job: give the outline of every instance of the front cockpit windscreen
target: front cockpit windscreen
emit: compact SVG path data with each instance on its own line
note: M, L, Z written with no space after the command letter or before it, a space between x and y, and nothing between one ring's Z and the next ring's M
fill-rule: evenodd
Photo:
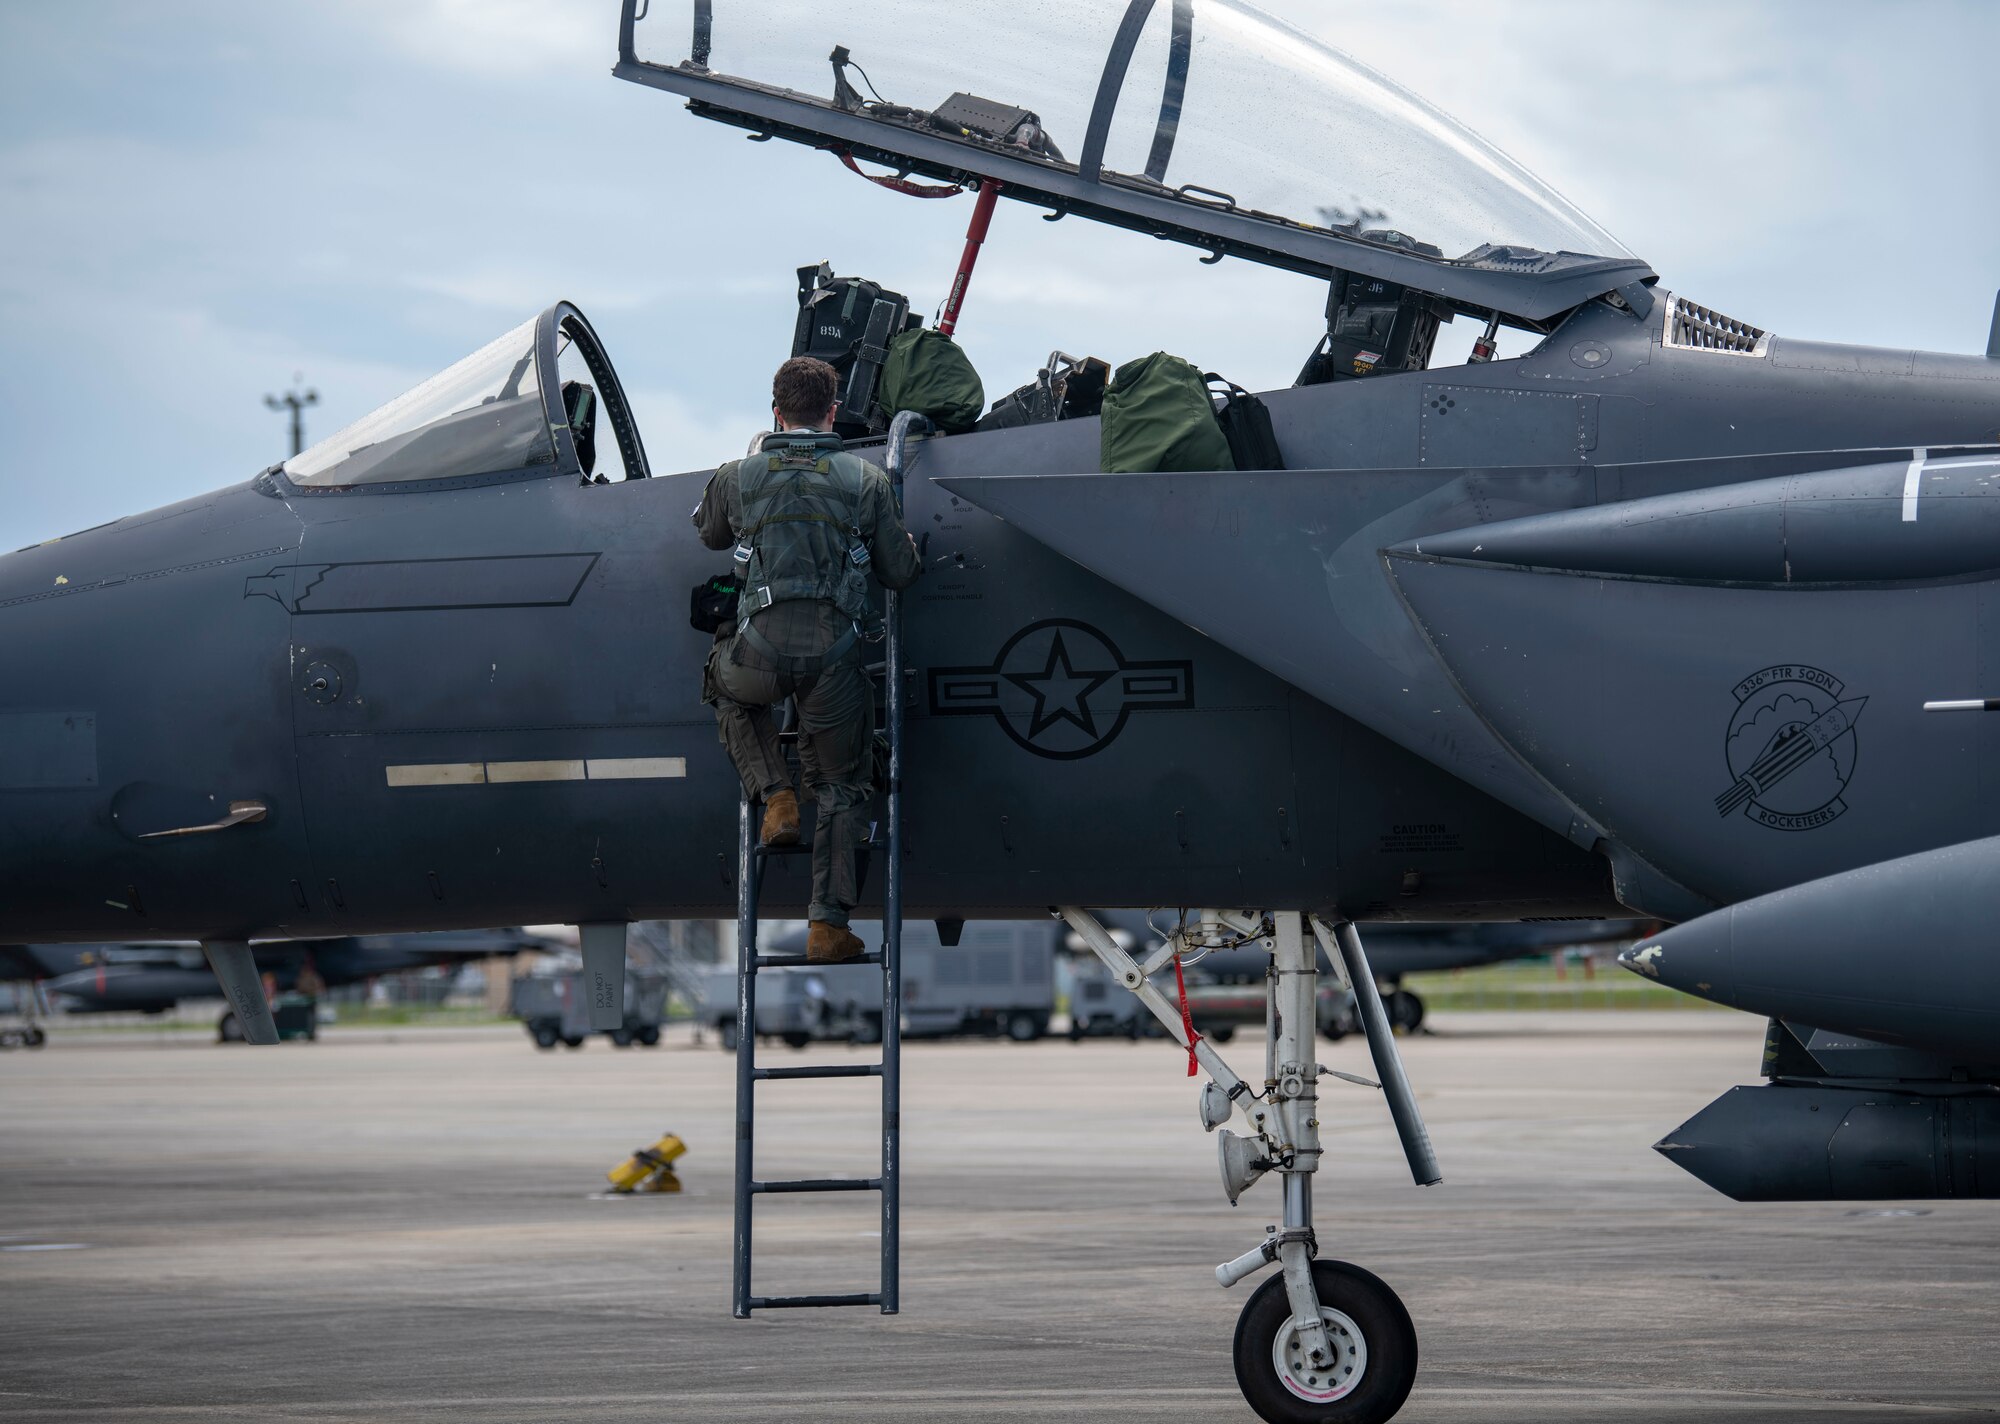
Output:
M669 64L688 60L696 10L709 12L707 70L715 77L780 88L881 119L950 133L954 117L1028 111L1036 122L1011 129L1010 151L1073 168L1085 157L1093 110L1121 29L1145 12L1103 135L1101 181L1322 229L1443 261L1493 261L1499 248L1630 259L1618 241L1526 169L1427 102L1353 59L1237 0L1154 0L1149 8L1114 0L655 0L636 37L646 58ZM829 56L838 45L852 58L839 90Z
M536 364L538 317L522 324L450 367L284 463L283 470L293 483L303 486L367 486L483 475L555 465L557 456Z

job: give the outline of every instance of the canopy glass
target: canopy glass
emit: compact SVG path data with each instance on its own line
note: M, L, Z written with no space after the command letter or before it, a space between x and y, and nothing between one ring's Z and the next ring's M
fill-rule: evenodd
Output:
M641 57L697 74L781 91L891 127L941 134L1112 185L1176 197L1186 204L1271 218L1443 262L1511 265L1526 252L1635 260L1617 240L1517 163L1417 96L1356 61L1237 0L656 0L634 33ZM853 59L838 83L829 57L838 45ZM990 101L984 108L951 102L954 93ZM1006 124L1020 110L1036 122ZM996 116L982 133L978 115Z
M557 455L538 372L538 317L521 324L457 363L284 463L283 472L298 486L362 486L473 476L555 464Z

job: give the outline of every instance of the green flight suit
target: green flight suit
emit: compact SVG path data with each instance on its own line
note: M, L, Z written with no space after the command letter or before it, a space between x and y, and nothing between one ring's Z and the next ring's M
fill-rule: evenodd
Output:
M764 453L722 465L711 479L693 520L707 548L738 548L739 620L734 631L719 638L707 664L703 699L715 706L720 736L750 798L763 799L790 784L771 709L789 697L795 700L804 791L817 805L810 918L844 927L858 898L857 860L873 797L873 698L857 638L857 625L869 612L868 576L891 590L909 587L922 571L884 472L842 449L839 438L809 430L769 437Z

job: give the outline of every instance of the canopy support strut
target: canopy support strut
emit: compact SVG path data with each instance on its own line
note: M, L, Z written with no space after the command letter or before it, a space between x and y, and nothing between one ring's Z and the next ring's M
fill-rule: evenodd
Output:
M936 329L945 336L951 336L955 329L972 272L987 233L1001 187L996 180L984 179L980 184L974 210L968 227L965 244L951 288Z

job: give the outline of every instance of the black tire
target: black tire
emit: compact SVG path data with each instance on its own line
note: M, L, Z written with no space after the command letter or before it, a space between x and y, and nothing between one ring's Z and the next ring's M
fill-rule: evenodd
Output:
M1236 1026L1225 1024L1210 1030L1205 1036L1218 1043L1230 1043L1236 1035Z
M626 1027L614 1030L608 1031L608 1036L612 1044L617 1048L626 1049L631 1047L634 1041L634 1032Z
M1281 1274L1272 1274L1249 1300L1239 1318L1233 1349L1235 1370L1242 1393L1258 1415L1271 1424L1383 1424L1401 1409L1415 1380L1418 1363L1418 1338L1407 1311L1393 1291L1372 1273L1347 1262L1322 1260L1312 1263L1313 1280L1322 1307L1343 1313L1358 1327L1366 1352L1358 1382L1344 1385L1349 1392L1336 1399L1312 1401L1293 1391L1281 1377L1273 1355L1279 1330L1290 1332L1291 1310Z
M1320 1029L1322 1036L1329 1041L1339 1041L1345 1038L1351 1031L1345 1019L1335 1017L1327 1020L1321 1024Z
M859 1045L873 1045L881 1042L883 1037L882 1016L879 1012L859 1015L850 1042Z
M553 1026L546 1024L530 1026L529 1033L540 1050L553 1050L559 1040L559 1034Z
M1425 1016L1425 1005L1419 995L1398 987L1390 995L1385 1007L1392 1028L1405 1033L1415 1033L1421 1026Z
M635 1038L639 1045L649 1048L656 1047L661 1043L661 1031L658 1025L649 1024L641 1027L635 1031Z
M781 1041L794 1050L801 1050L807 1047L812 1040L810 1034L804 1031L794 1030L788 1031L781 1035Z
M1023 1043L1035 1041L1043 1036L1043 1027L1032 1013L1024 1012L1016 1012L1008 1015L1005 1021L1005 1033L1010 1040Z
M38 1048L44 1045L47 1037L44 1031L37 1025L30 1024L25 1030L23 1037L26 1046L30 1048Z
M243 1042L243 1034L234 1011L226 1011L219 1020L217 1042L223 1043Z
M561 1040L565 1047L573 1050L580 1049L584 1043L584 1036L564 1036Z
M718 1037L722 1051L733 1052L737 1048L739 1039L738 1026L734 1019L725 1019L718 1024Z

